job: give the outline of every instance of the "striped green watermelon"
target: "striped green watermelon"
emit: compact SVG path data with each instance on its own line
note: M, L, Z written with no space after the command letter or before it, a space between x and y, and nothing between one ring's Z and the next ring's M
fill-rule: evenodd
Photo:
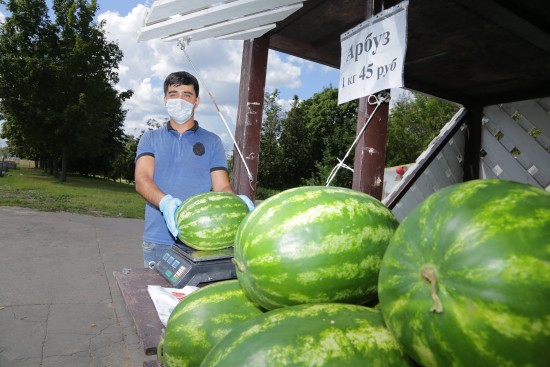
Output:
M195 195L187 199L181 204L176 213L176 223L179 229L179 239L189 246L198 250L216 250L229 247L233 245L236 232L239 225L243 219L249 212L247 205L238 196L224 192L207 192Z
M203 360L202 367L270 366L348 366L352 367L365 366L391 367L396 366L409 366L408 362L401 348L385 326L380 312L363 306L337 303L323 303L291 306L270 311L249 320L236 327L213 348Z
M159 360L166 367L176 367L199 366L205 356L213 346L235 327L246 320L262 313L260 309L246 298L240 287L239 282L235 279L210 284L186 296L173 310L168 320L164 338L159 344L157 356Z
M334 187L300 187L284 191L266 200L247 216L240 225L235 240L234 260L238 278L244 291L252 300L268 310L280 307L306 303L337 302L363 304L376 297L379 267L385 250L398 224L393 214L377 200L366 194L349 189Z
M451 186L434 193L404 218L389 246L383 260L379 281L380 306L388 326L408 354L425 367L436 366L550 366L550 247L550 193L528 185L500 180L477 180Z

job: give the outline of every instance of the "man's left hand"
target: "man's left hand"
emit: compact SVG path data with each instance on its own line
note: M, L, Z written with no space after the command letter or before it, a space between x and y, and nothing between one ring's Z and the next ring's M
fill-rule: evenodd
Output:
M248 196L244 195L237 195L240 199L244 201L248 207L249 211L252 211L255 207L254 203L252 201Z
M174 238L177 238L179 231L175 218L177 209L183 203L179 198L175 198L170 195L165 195L159 204L159 208L163 215L166 223L167 227Z

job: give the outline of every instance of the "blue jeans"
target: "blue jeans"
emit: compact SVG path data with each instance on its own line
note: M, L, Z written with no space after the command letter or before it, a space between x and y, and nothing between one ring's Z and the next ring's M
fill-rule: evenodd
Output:
M144 267L153 269L157 263L162 257L171 247L171 245L156 244L154 243L144 241L142 244L143 255L144 261Z

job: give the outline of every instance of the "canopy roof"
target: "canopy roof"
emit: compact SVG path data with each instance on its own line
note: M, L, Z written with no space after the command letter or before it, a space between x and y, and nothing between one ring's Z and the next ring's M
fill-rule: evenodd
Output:
M405 67L405 87L466 105L484 105L545 96L550 95L550 0L409 0L408 43ZM155 0L139 36L140 40L160 38L170 41L189 36L193 40L214 37L221 39L248 39L269 35L271 49L337 68L340 63L340 35L365 20L369 0L233 0L229 1L211 0ZM394 4L400 1L385 2Z

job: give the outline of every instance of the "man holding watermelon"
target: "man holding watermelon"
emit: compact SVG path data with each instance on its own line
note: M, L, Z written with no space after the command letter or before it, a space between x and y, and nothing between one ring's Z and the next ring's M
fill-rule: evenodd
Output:
M171 73L164 81L164 101L170 119L166 125L156 130L146 131L140 139L136 155L136 165L135 174L136 190L146 201L143 246L144 266L152 268L176 241L179 231L175 221L175 214L182 201L193 195L210 191L235 193L229 182L227 162L221 139L213 133L200 127L194 119L194 112L200 102L198 80L192 75L184 71ZM252 210L254 206L250 199L244 195L238 195Z

